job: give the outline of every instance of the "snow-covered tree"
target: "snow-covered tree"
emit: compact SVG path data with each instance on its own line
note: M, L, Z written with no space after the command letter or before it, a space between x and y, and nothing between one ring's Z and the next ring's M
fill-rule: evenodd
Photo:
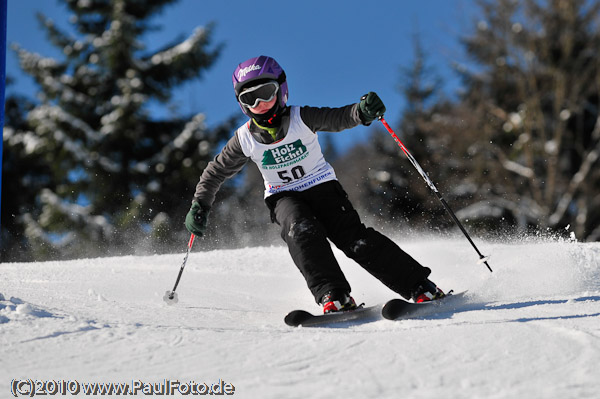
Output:
M599 2L582 0L478 0L481 12L473 33L462 40L472 62L459 65L466 88L461 107L472 116L463 133L463 139L471 143L467 153L474 168L469 180L477 186L481 200L459 213L466 218L485 218L497 221L508 218L521 227L549 228L556 231L573 230L579 239L600 240L600 169L597 164L600 153L600 67L597 54L600 47Z
M32 132L28 132L26 118L27 112L33 108L34 104L23 96L12 94L5 99L5 128L3 132L3 137L2 196L2 205L0 247L0 261L13 260L32 260L31 248L25 234L26 225L23 220L23 215L35 212L37 195L44 188L52 187L53 181L50 171L50 166L45 158L33 151L40 139ZM7 79L7 86L10 86L11 79ZM50 247L45 248L51 252Z
M44 159L52 182L37 193L34 204L20 216L27 239L33 248L53 247L58 257L93 256L114 253L132 253L141 247L157 251L165 250L172 243L185 242L187 233L182 226L199 174L217 149L217 144L229 133L233 120L209 131L203 114L177 116L169 119L156 117L152 111L169 103L173 88L201 75L218 57L222 46L211 44L212 25L198 28L183 40L175 40L159 49L148 49L144 42L144 34L155 28L152 19L174 0L62 0L71 14L72 33L62 30L43 15L37 15L50 42L62 51L65 59L46 58L13 44L23 70L32 76L40 87L39 102L27 114L27 127L12 129L9 141L28 143L20 150ZM11 185L10 177L3 182Z
M458 164L451 162L451 151L447 142L453 136L448 134L455 126L439 115L447 106L443 93L442 81L428 61L428 55L417 33L413 38L414 56L410 65L401 67L400 83L399 88L404 97L406 105L403 110L401 121L394 130L425 170L432 173L437 179L448 178L456 173ZM412 226L425 224L438 226L451 223L450 219L443 218L444 209L430 191L420 175L411 164L387 131L380 128L374 132L364 151L370 154L368 158L368 177L363 181L362 200L368 215L378 216L385 220L397 220L402 222L406 218L410 218Z

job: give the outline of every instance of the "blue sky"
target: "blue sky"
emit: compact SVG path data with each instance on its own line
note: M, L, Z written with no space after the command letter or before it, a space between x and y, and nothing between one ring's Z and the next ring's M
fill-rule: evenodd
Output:
M153 21L163 29L144 38L144 44L151 49L158 48L176 38L189 36L196 27L216 22L212 43L223 43L225 47L219 59L201 80L196 80L176 90L173 101L182 114L206 112L208 125L215 125L227 117L240 112L234 97L231 82L231 74L238 63L262 53L274 57L286 71L290 92L289 104L323 106L341 106L355 102L367 91L376 91L387 105L386 119L393 124L398 122L405 104L398 88L402 76L399 68L411 65L413 58L413 35L418 32L429 59L429 64L444 80L444 90L450 94L457 86L457 79L450 67L451 62L465 60L458 38L471 30L473 3L467 0L384 0L360 1L356 0L250 1L222 1L181 0L167 8ZM34 13L38 11L49 17L64 30L70 31L69 13L57 0L8 0L7 43L16 42L26 49L48 57L62 59L61 53L49 43L37 23ZM7 75L16 79L16 84L7 89L7 94L15 92L34 97L36 90L33 80L21 73L13 50L7 50ZM344 134L334 140L342 149L354 141L368 138L368 128L356 128L350 135Z

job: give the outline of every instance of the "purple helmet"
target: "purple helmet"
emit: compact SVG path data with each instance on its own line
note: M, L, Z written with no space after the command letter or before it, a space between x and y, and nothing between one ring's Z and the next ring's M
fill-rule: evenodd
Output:
M247 60L239 64L232 75L232 80L237 101L237 99L243 88L250 87L271 80L277 81L280 87L277 95L278 99L277 106L273 109L281 109L285 107L288 99L288 89L285 72L282 68L273 58L266 56L259 56ZM239 104L243 112L250 117L254 118L257 116L250 112L246 106Z

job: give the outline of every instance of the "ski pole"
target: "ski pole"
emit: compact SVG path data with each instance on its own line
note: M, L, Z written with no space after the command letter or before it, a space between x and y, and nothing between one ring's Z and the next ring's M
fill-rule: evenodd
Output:
M194 241L195 236L192 232L188 244L187 252L186 253L178 275L173 289L172 291L167 291L163 297L163 299L168 305L172 305L178 302L178 296L175 291L178 285L180 280L189 255Z
M493 272L487 261L488 257L482 255L469 235L458 219L427 174L423 170L416 160L404 145L399 138L391 128L382 115L379 119L402 150L412 164L423 178L429 187L435 194L452 218L455 223L460 229L480 257L479 263L483 263L486 265L490 272Z

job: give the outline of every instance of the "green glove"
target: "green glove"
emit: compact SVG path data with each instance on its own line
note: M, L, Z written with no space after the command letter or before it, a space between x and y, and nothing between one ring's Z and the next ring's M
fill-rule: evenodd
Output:
M362 96L358 107L360 119L364 125L368 125L375 119L384 115L386 108L382 101L379 97L375 92L370 92Z
M188 230L189 231L197 236L201 237L205 233L207 226L207 222L211 207L198 203L197 201L193 201L191 208L187 214L185 220L185 225Z

